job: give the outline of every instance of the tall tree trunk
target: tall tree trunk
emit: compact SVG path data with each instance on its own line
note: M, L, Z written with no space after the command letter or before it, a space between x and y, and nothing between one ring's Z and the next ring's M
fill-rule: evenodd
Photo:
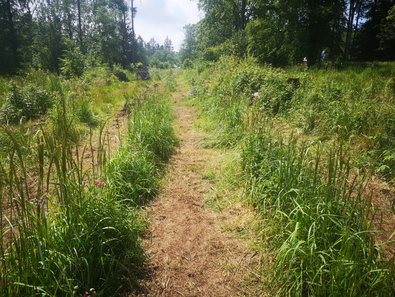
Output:
M131 52L132 63L135 63L136 61L136 54L135 37L134 20L134 2L135 1L131 0L131 27L132 35L131 48L132 54Z
M247 4L247 0L241 0L241 10L240 14L241 24L241 28L239 29L244 30L246 26L246 12Z
M84 51L83 44L83 34L82 29L81 12L81 0L77 0L78 19L78 28L79 42L80 50L83 54Z
M347 29L345 46L344 59L346 62L349 58L349 56L351 41L351 37L352 37L354 21L355 13L357 5L357 0L350 0L349 7L348 17L347 24Z
M356 10L357 14L356 19L355 29L353 33L349 50L349 55L350 57L351 53L354 49L355 39L358 31L360 19L361 19L362 9L363 0L360 0L358 4L357 11Z
M10 36L10 47L12 51L12 60L10 64L11 64L13 69L11 70L15 70L15 67L16 69L18 65L17 57L18 43L13 20L12 9L11 0L7 0L6 2L7 22L8 27Z
M66 9L68 10L67 13L67 23L68 29L69 39L72 39L73 37L72 19L71 13L69 7Z

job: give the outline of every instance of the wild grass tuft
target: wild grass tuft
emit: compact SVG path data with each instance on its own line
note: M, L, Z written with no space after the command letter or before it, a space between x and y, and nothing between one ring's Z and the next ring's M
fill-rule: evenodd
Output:
M301 143L292 138L286 142L274 140L269 131L258 131L247 139L243 154L243 167L246 174L246 187L252 202L263 217L270 218L271 226L269 249L276 249L276 258L274 266L275 282L279 289L278 296L390 296L393 292L394 278L391 269L391 262L383 258L379 247L375 245L373 237L374 232L370 222L371 214L371 207L368 200L362 196L364 185L364 178L352 177L350 164L341 148L334 148L327 161L322 161L322 149L320 144L312 145Z
M129 129L129 140L133 149L138 150L145 151L153 154L155 160L158 165L168 161L174 151L177 141L171 124L173 120L173 116L171 112L169 104L162 98L166 98L165 94L160 95L154 93L146 96L134 107L134 111L130 114Z
M153 155L146 151L142 150L133 151L129 146L121 149L119 153L111 160L109 162L106 167L106 176L108 184L110 188L111 196L118 200L137 206L141 206L156 194L159 188L159 172L153 160Z

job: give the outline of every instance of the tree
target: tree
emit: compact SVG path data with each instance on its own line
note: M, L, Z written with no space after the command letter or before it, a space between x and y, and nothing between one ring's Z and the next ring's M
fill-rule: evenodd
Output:
M366 22L361 27L355 38L355 50L353 57L358 60L383 60L394 59L394 53L395 51L393 33L393 20L391 16L392 9L395 4L395 0L370 0L366 6Z
M189 25L184 26L184 31L185 37L179 53L181 61L182 62L186 60L187 59L191 60L195 60L197 57L197 27L198 26L189 24Z
M30 9L30 2L27 0L0 0L0 73L13 73L26 64L31 63L31 52L33 21Z
M154 37L153 39L152 37L146 45L146 48L149 55L153 55L158 49L159 51L159 44L155 41Z
M305 16L304 25L302 21L302 27L305 31L306 41L305 39L306 56L310 65L317 64L320 60L320 55L323 50L328 50L330 57L335 59L341 55L341 47L344 23L343 15L345 8L345 3L341 0L334 1L332 0L309 0L303 10Z
M382 21L379 35L380 41L380 49L383 55L383 58L387 60L394 60L395 58L395 3L388 11L387 17Z
M348 8L348 12L346 16L347 20L346 33L346 37L344 51L344 60L348 60L350 57L351 51L353 48L353 46L355 35L359 28L361 18L367 1L365 0L349 0L347 3Z
M294 1L286 0L281 2L263 1L256 4L252 9L252 20L247 26L247 31L248 51L262 63L270 63L277 66L291 64L301 61L306 54L304 41L305 37L305 20L301 18L306 17L303 11L303 1Z
M305 56L310 65L317 64L320 60L320 55L323 50L327 51L332 59L335 59L341 55L341 47L342 41L345 3L341 0L330 1L328 0L292 0L274 1L266 0L254 4L251 8L252 13L250 22L247 26L247 36L249 52L258 58L261 62L271 63L275 65L282 65L300 63Z
M173 52L174 48L172 44L172 41L168 38L170 37L166 37L166 38L164 42L164 50L166 50L170 52Z
M158 44L153 37L145 46L146 52L148 56L149 64L153 67L164 69L173 67L176 63L176 57L171 40L167 37L165 40L163 45Z
M50 1L46 3L44 1L38 6L37 21L35 36L33 44L34 52L34 66L47 69L54 72L60 72L60 59L61 59L65 49L65 37L63 32L67 32L67 22L62 22L60 10L64 9L59 1Z
M135 47L136 55L136 60L140 62L145 65L149 64L148 63L148 59L147 44L146 44L141 36L139 36L136 40L136 49Z
M77 0L77 4L78 18L78 30L79 42L80 50L83 54L84 51L83 44L83 33L82 28L81 11L81 0Z
M0 73L14 73L19 69L30 66L45 68L51 71L60 72L61 60L65 58L69 41L78 46L81 53L85 55L94 56L97 60L111 64L119 64L126 67L137 59L142 59L144 45L137 44L134 34L134 18L136 11L131 0L131 9L132 13L130 17L128 3L123 0L50 0L31 2L33 0L0 0ZM30 8L34 8L34 13L30 13Z
M246 0L234 0L230 1L226 0L199 0L199 8L205 12L205 17L199 22L197 38L199 51L206 53L206 58L211 57L215 59L216 54L212 55L213 51L219 51L220 55L225 48L230 48L241 56L246 54L243 44L243 36L245 28L249 19L249 2ZM228 42L234 43L225 45Z

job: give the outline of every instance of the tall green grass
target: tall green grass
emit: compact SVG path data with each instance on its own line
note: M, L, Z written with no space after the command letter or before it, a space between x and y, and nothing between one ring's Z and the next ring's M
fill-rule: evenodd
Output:
M375 230L371 223L374 213L370 199L364 190L368 179L367 170L358 170L355 166L362 160L354 155L363 139L373 137L394 141L388 124L394 114L387 103L393 100L392 93L379 88L385 84L389 84L390 78L380 72L381 68L364 70L365 74L359 74L355 68L341 71L305 70L283 70L257 66L251 61L241 61L226 57L200 75L191 78L191 94L202 108L205 121L216 133L216 145L236 147L241 151L244 176L242 183L246 201L253 205L264 221L259 231L263 246L274 255L272 271L262 271L262 277L270 272L272 284L279 296L391 296L395 294L395 264L375 242ZM376 145L369 147L369 160L380 161L374 154L375 149L383 154L392 148ZM372 120L368 111L378 114L383 121ZM380 163L391 171L390 163ZM305 122L299 120L299 115L307 118ZM353 75L357 81L348 81ZM387 131L374 136L377 131Z
M258 112L269 121L275 121L277 125L290 130L298 130L306 138L317 139L327 142L341 141L348 144L354 167L369 167L388 180L392 180L395 170L394 145L395 94L393 72L393 64L381 64L365 67L355 66L340 70L334 69L306 69L302 68L280 69L257 66L253 60L240 61L234 58L222 57L219 62L202 73L198 78L193 80L192 94L200 98L206 113L218 118L218 124L223 133L219 133L217 142L227 146L237 144L245 129L247 112L252 110ZM204 83L209 79L211 83Z
M174 148L177 143L173 129L171 124L173 120L173 115L171 112L169 104L163 101L162 95L154 93L142 99L134 108L130 116L129 127L129 141L134 149L145 151L152 154L159 164L165 162L167 162L174 150Z
M48 123L32 133L33 139L25 153L24 135L18 135L15 128L2 126L0 130L1 137L8 145L0 159L0 196L1 200L0 215L1 234L0 241L0 296L85 296L94 293L98 296L116 296L134 287L141 272L145 255L140 243L146 221L138 208L158 190L161 170L173 149L175 142L169 107L165 107L167 93L146 95L156 104L145 103L132 111L130 128L125 145L115 157L109 158L102 139L94 161L86 163L87 146L79 147L81 129L77 129L70 111L68 88L54 82L53 88L57 95L56 103L48 119ZM138 117L147 122L152 121L158 125L155 129L141 125L137 128L133 122ZM164 138L169 141L159 143Z
M274 280L277 287L279 296L391 296L394 292L394 267L392 262L384 258L381 250L374 242L374 229L370 223L371 209L370 200L363 196L364 178L351 175L351 166L341 146L333 148L328 160L322 161L322 144L313 145L299 142L292 137L285 142L273 138L268 131L257 131L248 137L242 155L244 171L246 175L246 189L253 204L261 215L268 220L270 228L266 246L276 251L274 267Z
M169 94L158 89L156 92L146 94L134 103L129 119L128 143L113 160L109 162L106 173L112 188L112 195L118 199L128 201L138 206L143 204L156 194L160 186L159 181L163 167L169 159L174 151L177 141L172 127L173 117L168 100Z

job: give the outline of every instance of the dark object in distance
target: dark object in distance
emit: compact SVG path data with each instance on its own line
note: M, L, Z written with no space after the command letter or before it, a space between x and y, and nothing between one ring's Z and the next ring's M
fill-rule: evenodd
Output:
M115 69L113 72L113 74L117 77L119 81L124 82L129 82L129 79L124 71L120 69Z
M137 70L136 75L138 80L147 80L151 79L149 71L147 66L143 65L145 66L140 66Z
M287 79L287 83L288 83L292 86L293 90L294 91L298 89L300 87L301 83L299 78L289 78Z

